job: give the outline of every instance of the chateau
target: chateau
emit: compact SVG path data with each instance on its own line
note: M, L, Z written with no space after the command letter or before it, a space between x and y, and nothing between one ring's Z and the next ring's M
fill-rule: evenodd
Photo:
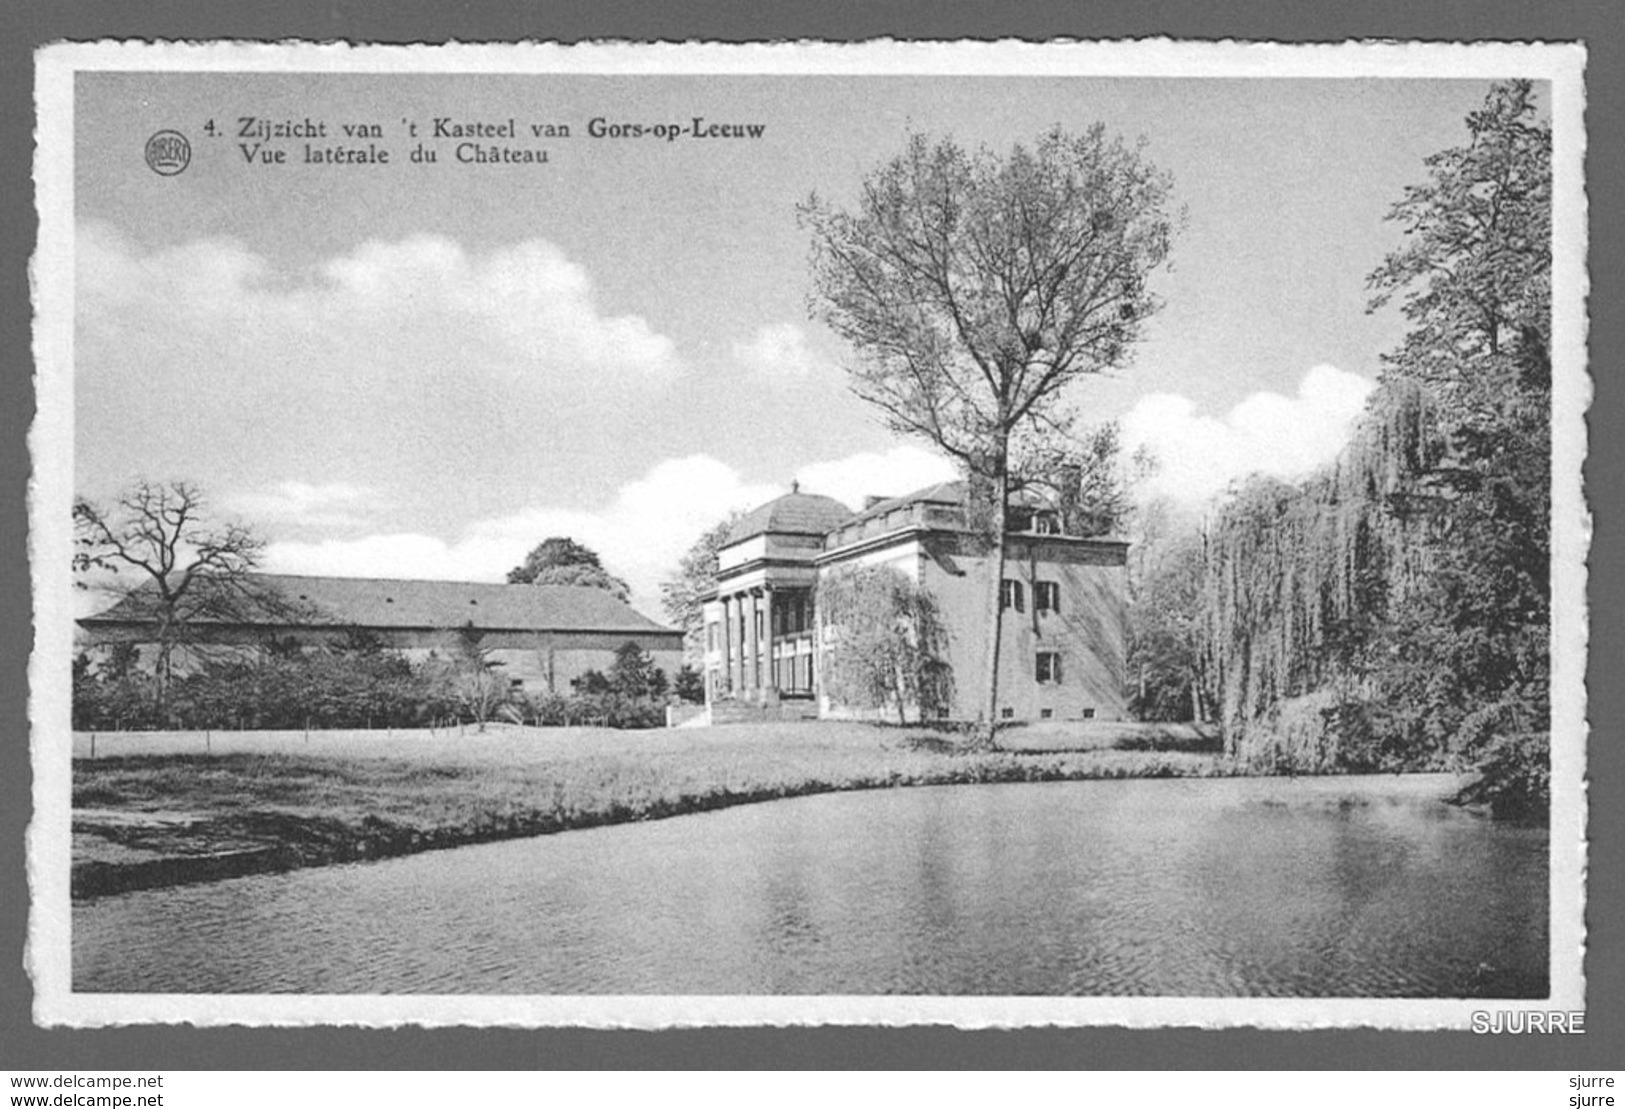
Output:
M705 688L713 722L754 718L875 715L879 710L833 702L820 682L816 588L821 576L840 566L882 564L894 567L934 595L949 636L947 660L955 677L951 719L975 719L986 661L986 610L991 566L965 524L965 484L951 481L896 498L874 498L857 514L830 497L792 490L741 517L720 550L717 588L705 602ZM1056 512L1033 506L1013 506L1007 522L999 685L999 716L1011 721L1121 719L1124 715L1126 542L1078 536Z

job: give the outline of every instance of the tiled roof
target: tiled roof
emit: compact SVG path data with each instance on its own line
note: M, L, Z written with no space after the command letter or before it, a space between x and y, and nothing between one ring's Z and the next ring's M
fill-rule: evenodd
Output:
M963 505L965 500L965 483L958 480L933 484L905 495L881 500L867 507L849 521L856 522L874 516L883 515L898 508L917 503L934 503L957 507Z
M851 509L831 497L792 491L754 509L736 521L729 535L728 544L736 543L763 533L796 534L822 536L852 517Z
M649 619L602 589L578 586L548 586L268 574L250 574L249 585L281 599L290 611L272 612L273 605L258 606L244 622L270 625L309 624L356 625L369 628L458 628L470 623L484 629L584 631L636 634L679 634ZM146 621L138 593L103 612L79 621L89 626L111 622Z
M935 513L931 509L962 510L966 504L968 486L962 479L931 485L901 496L879 500L847 520L827 541L842 545L856 538L866 538L874 533L873 527L887 525L871 523L894 513L918 505L927 505L925 518L941 527L945 521L958 521L947 526L963 527L963 513L951 512L947 514ZM1032 490L1017 490L1010 493L1011 510L1035 510L1049 507L1044 499ZM1122 541L1107 535L1086 536L1065 536L1074 539L1088 538L1101 542L1117 543Z

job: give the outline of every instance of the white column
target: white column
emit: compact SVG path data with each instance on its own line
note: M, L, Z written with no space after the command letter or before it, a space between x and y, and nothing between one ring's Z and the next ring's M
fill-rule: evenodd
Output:
M763 614L762 621L765 644L762 675L762 684L765 689L776 690L774 645L775 646L773 614L773 594L771 586L763 584Z
M745 633L748 649L745 667L744 686L754 693L758 690L759 684L757 680L760 644L757 619L758 607L757 591L751 589L748 593L748 605L746 609L746 626Z
M729 596L720 595L719 600L721 607L721 648L722 654L721 665L720 692L731 694L735 687L733 679L733 636L731 607Z

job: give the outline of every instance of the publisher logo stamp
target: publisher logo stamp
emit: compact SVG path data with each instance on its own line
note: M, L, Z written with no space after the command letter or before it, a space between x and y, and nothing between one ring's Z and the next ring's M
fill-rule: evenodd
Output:
M163 176L176 176L188 167L191 157L190 143L184 135L174 130L161 130L152 135L147 141L145 148L145 161L154 172Z

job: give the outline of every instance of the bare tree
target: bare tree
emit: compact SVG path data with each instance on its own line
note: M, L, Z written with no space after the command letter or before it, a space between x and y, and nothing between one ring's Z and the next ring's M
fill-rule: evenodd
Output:
M956 461L969 480L973 523L985 542L991 571L986 598L987 652L981 716L990 743L996 726L1006 520L1012 491L1022 486L1035 459L1054 459L1057 442L1069 436L1073 418L1063 406L1064 392L1080 378L1125 365L1145 320L1160 306L1146 280L1167 258L1175 220L1167 212L1171 182L1142 156L1097 125L1079 136L1052 129L1031 149L1017 144L1003 159L984 149L971 154L952 142L911 135L903 152L867 176L853 211L840 210L815 194L799 208L802 226L812 234L810 311L854 348L849 384L857 396L879 409L892 430L928 441Z
M176 647L192 639L199 623L240 620L257 606L262 609L279 603L255 587L249 576L258 563L265 541L241 523L209 524L205 499L197 487L182 481L155 483L141 479L104 507L79 497L74 504L75 542L74 569L85 575L97 571L132 575L120 588L119 610L133 621L150 623L156 645L155 692L160 716L165 709Z

